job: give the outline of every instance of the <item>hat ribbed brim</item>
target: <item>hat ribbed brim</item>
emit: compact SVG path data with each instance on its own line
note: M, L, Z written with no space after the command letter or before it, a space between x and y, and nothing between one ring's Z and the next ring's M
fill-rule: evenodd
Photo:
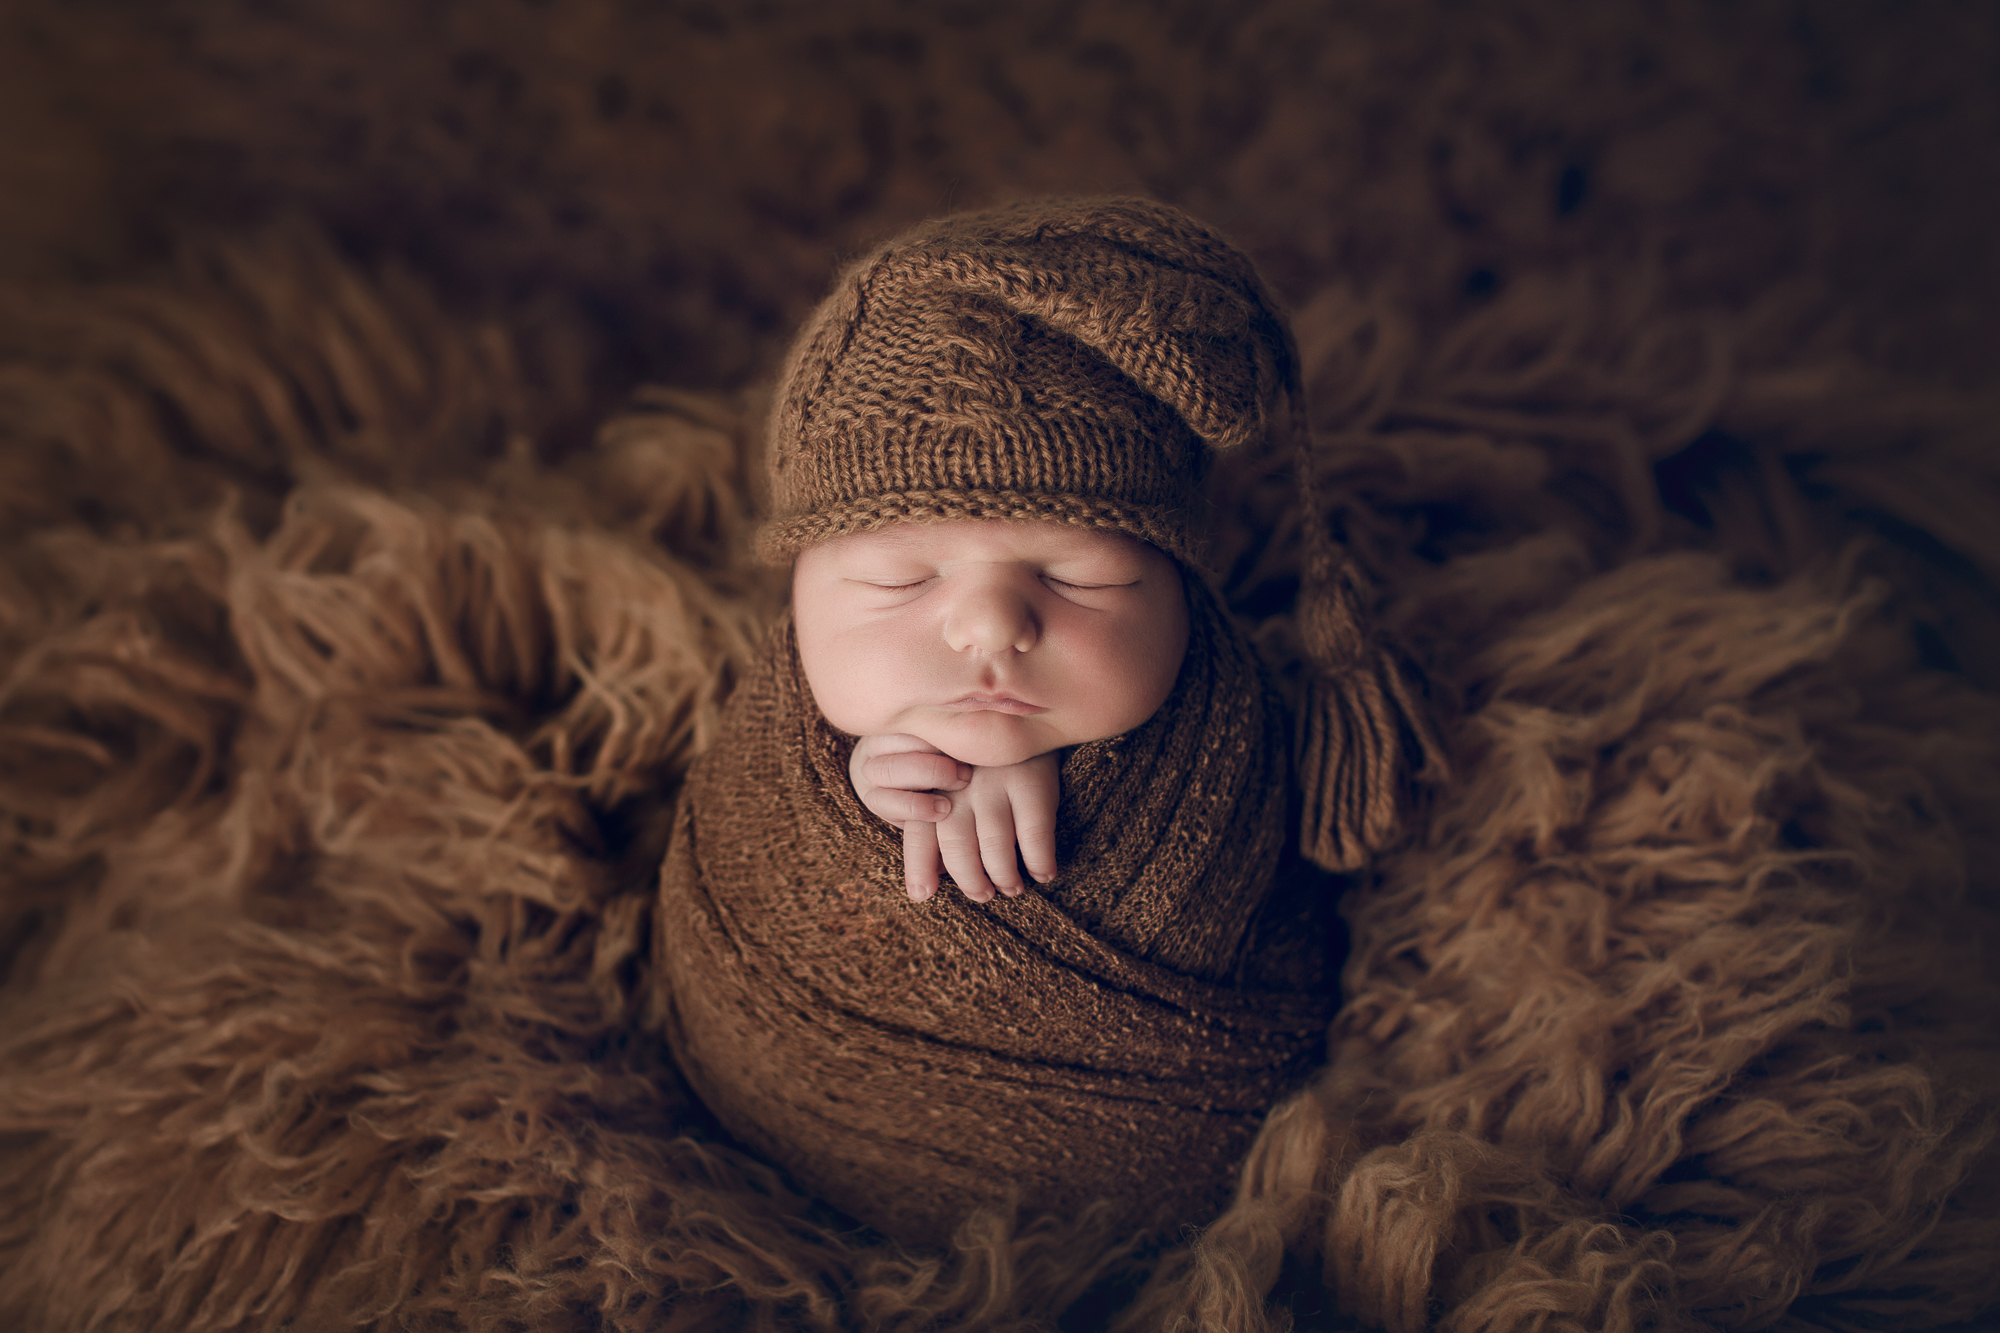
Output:
M1184 515L1173 509L1067 495L1031 494L1013 491L938 490L879 493L804 515L774 519L757 534L757 554L771 564L786 564L804 547L845 535L875 530L903 522L932 523L972 519L1052 522L1123 533L1161 549L1188 567L1200 568L1202 555L1191 543Z

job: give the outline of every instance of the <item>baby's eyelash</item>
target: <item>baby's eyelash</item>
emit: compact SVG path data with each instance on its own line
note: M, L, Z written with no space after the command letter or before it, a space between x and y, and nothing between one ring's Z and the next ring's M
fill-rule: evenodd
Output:
M1043 575L1046 581L1057 586L1079 590L1096 591L1132 586L1128 583L1118 582L1092 583L1080 583L1059 579L1052 575Z

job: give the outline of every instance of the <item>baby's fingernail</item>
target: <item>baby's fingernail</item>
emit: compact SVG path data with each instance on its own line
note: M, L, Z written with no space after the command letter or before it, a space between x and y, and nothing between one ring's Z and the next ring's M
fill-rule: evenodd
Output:
M939 798L932 801L932 812L940 816L950 815L952 807L948 800Z
M970 782L972 775L972 767L968 764L961 762L957 764L956 772L958 780L962 782Z
M1010 886L1003 886L1000 891L1004 895L1010 898L1019 896L1024 891L1024 887L1018 884Z

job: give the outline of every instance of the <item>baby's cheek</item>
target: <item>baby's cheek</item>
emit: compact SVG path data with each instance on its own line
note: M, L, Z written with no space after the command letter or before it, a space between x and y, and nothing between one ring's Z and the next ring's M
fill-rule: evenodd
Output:
M802 620L798 641L801 665L809 687L821 714L835 727L854 734L869 734L866 726L858 725L857 710L866 701L856 687L855 676L836 643L816 636Z
M905 710L911 689L906 663L899 663L895 647L876 638L836 634L818 637L802 633L799 641L801 661L810 688L823 716L836 728L855 735L886 734L897 730L896 721Z
M808 671L808 680L822 715L837 729L855 735L878 735L893 731L891 710L886 707L880 688L861 674L822 670L817 676Z
M1123 642L1099 644L1095 659L1077 674L1076 710L1089 719L1085 727L1094 734L1084 739L1098 739L1128 731L1150 719L1165 703L1178 677L1186 647L1184 634L1160 633L1160 627L1148 625L1136 628Z

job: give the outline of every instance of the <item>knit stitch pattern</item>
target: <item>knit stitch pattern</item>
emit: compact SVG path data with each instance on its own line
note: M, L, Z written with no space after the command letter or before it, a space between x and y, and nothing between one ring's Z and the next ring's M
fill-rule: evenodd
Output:
M663 1020L680 1070L732 1133L844 1211L911 1245L940 1244L981 1204L1077 1217L1099 1206L1115 1227L1202 1225L1220 1212L1262 1116L1320 1061L1335 997L1328 965L1329 898L1285 849L1286 728L1282 708L1251 648L1211 589L1192 587L1190 647L1174 691L1156 716L1129 733L1081 746L1065 760L1057 836L1062 872L1019 898L974 905L950 890L915 904L903 894L901 836L861 806L846 776L851 743L822 720L802 673L789 621L774 632L755 671L729 702L717 743L693 766L663 874L656 944L668 998Z
M925 224L849 267L801 332L783 374L769 445L774 514L759 543L767 557L783 561L805 545L898 522L974 518L1032 518L1126 532L1199 568L1201 553L1192 512L1212 451L1290 442L1297 373L1289 330L1249 260L1209 228L1171 207L1140 199L1031 202Z

